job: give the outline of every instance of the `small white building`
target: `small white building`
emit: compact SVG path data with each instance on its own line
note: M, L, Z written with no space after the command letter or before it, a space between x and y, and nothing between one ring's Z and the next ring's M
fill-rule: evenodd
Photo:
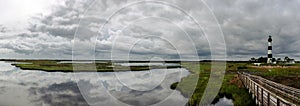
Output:
M253 63L253 65L257 66L261 66L262 63Z
M294 59L290 59L286 61L286 64L295 64L295 60Z

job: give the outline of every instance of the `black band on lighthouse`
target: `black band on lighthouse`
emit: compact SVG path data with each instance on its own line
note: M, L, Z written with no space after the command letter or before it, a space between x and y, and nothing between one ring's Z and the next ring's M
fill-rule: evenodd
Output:
M272 50L272 46L268 46L268 50Z
M272 54L268 54L268 58L272 58Z

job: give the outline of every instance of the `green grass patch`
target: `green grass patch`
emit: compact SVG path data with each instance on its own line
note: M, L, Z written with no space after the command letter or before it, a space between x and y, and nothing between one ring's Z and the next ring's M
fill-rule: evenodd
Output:
M206 88L210 76L211 68L211 63L207 62L200 62L202 63L196 62L184 62L183 61L182 66L192 72L193 73L188 76L183 78L182 79L179 83L175 83L171 86L172 88L177 87L176 89L180 91L184 96L191 95L188 104L192 106L195 106L200 103L202 97ZM238 67L245 67L250 63L228 63L226 67L226 71L229 73L226 73L223 82L222 86L219 93L214 102L215 102L225 94L227 95L231 95L230 99L233 99L235 105L252 105L255 103L254 102L247 90L241 83L241 82L235 82L241 84L230 83L232 82L229 81L234 80ZM195 82L195 77L196 79L198 75L198 82ZM192 88L196 86L196 88L192 89ZM198 85L193 85L195 83Z
M234 105L239 106L255 106L255 102L252 98L248 91L242 84L242 83L237 76L237 74L226 74L224 78L222 86L220 90L219 94L214 101L215 102L221 98L225 96L230 99L233 99Z
M59 63L59 61L53 60L17 60L14 62L25 62L29 64L23 64L21 63L11 64L22 69L27 70L36 70L50 72L96 72L94 71L101 72L110 72L129 71L146 71L152 69L158 69L181 68L181 66L123 66L110 63L112 62L94 63Z

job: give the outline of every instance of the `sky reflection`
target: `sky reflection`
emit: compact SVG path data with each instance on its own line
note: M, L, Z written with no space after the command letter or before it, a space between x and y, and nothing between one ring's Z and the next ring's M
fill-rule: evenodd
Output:
M49 105L54 106L72 106L76 105L80 106L93 105L136 105L140 106L147 105L183 105L187 100L178 91L169 89L171 84L178 81L183 77L188 75L190 73L185 69L158 69L142 72L113 72L97 73L93 72L83 73L75 73L47 72L23 70L10 65L10 63L0 62L0 104L2 106L19 106L23 105L32 106L38 106L42 105L45 106Z

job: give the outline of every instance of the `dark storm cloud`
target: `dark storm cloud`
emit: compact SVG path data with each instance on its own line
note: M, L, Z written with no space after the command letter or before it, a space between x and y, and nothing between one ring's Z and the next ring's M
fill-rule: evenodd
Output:
M54 106L63 106L61 105L68 106L75 106L73 105L80 106L87 106L88 104L85 100L80 91L78 87L76 82L64 82L66 83L61 83L57 84L55 83L47 87L37 88L33 87L30 89L29 90L31 95L36 95L41 96L40 99L34 100L33 101L33 102L37 102L42 101L47 104ZM86 85L89 85L90 83L86 81L85 80Z
M139 91L133 90L127 87L123 87L121 91L123 92L117 91L111 91L109 92L113 95L117 95L121 97L117 97L117 99L127 104L135 106L145 106L152 105L161 101L161 99L159 98L150 98L146 96L150 96L148 95L152 93L153 94L154 94L159 91L163 90L164 88L160 87L162 86L157 86L157 87L151 90L147 91ZM129 92L126 94L124 94L124 92ZM165 96L164 94L163 96Z

